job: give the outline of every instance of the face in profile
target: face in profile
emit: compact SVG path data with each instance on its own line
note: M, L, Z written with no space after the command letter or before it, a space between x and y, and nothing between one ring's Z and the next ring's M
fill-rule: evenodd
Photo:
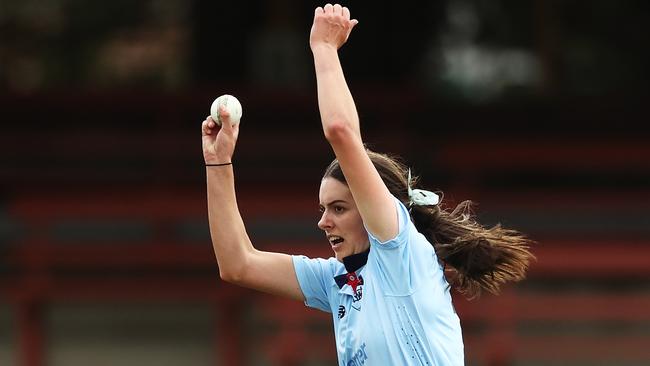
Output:
M318 223L318 227L324 231L331 246L335 254L337 260L342 261L345 257L365 251L369 245L369 240L360 215L350 190L347 185L331 177L326 177L321 182L319 196L319 205L322 216Z

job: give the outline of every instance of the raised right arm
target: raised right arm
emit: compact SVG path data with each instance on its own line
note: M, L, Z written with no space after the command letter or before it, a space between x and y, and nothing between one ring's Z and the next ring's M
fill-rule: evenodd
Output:
M210 232L221 278L226 281L242 286L293 299L305 301L297 279L291 255L260 251L254 248L248 236L237 205L234 183L234 175L232 165L206 166L208 210ZM210 116L202 124L202 141L205 164L218 164L231 162L239 131L239 125L232 126L226 110L221 109L223 127L219 129Z
M357 111L350 91L346 82L338 55L338 50L347 40L353 28L357 23L356 19L351 19L349 9L338 4L328 4L321 8L316 8L310 36L310 45L314 58L319 106L323 131L339 162L347 183L366 228L376 238L383 242L395 237L398 232L398 218L394 199L367 154L361 136Z

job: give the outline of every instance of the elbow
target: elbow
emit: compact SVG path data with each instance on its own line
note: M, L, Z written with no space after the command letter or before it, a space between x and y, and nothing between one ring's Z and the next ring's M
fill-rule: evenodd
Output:
M241 272L231 270L227 270L223 269L220 266L219 271L220 277L223 281L234 284L237 284L242 282L242 276Z
M219 265L219 274L221 279L226 282L237 285L242 285L245 281L246 268L245 261L242 261L242 264L237 266L223 266Z
M354 136L354 132L351 127L346 121L342 120L336 120L328 124L324 129L324 133L327 140L332 144L336 144L343 141L347 140Z

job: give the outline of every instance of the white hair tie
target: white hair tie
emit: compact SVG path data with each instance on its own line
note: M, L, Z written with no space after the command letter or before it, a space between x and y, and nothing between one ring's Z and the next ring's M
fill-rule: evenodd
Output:
M408 180L407 185L408 189L409 203L411 205L424 206L428 206L437 205L439 202L439 196L435 193L430 191L418 189L411 189L411 171L409 168L408 173Z

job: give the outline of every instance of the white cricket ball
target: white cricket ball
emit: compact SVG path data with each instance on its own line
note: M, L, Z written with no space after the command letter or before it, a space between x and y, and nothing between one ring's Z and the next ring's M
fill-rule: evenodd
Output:
M224 106L230 115L230 119L233 124L233 126L239 123L242 115L242 107L240 103L237 98L231 95L225 94L215 99L211 106L210 111L212 119L220 126L222 125L221 117L219 113L220 106Z

